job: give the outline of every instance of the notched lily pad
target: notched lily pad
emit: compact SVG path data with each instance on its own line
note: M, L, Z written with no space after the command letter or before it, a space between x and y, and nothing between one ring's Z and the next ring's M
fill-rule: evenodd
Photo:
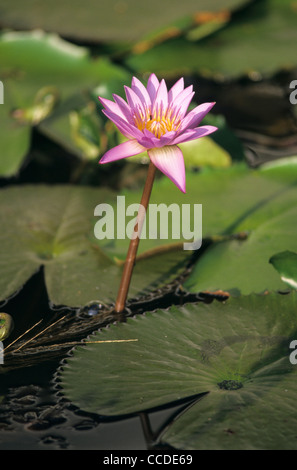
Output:
M294 249L296 245L296 228L297 212L296 208L292 208L264 223L252 231L246 240L242 241L234 240L228 241L214 245L202 255L184 285L190 292L221 289L226 291L233 295L265 292L267 290L287 291L287 286L284 276L279 276L276 271L272 269L269 260L278 248Z
M289 361L291 339L297 336L296 318L297 294L293 292L287 295L271 294L265 296L253 295L210 304L189 304L129 318L126 323L115 324L88 337L85 342L75 348L60 371L58 380L63 395L82 410L107 416L124 415L151 409L185 398L208 392L205 396L187 409L165 428L160 441L181 449L266 449L297 448L295 432L291 433L297 424L297 414L295 405L297 369Z

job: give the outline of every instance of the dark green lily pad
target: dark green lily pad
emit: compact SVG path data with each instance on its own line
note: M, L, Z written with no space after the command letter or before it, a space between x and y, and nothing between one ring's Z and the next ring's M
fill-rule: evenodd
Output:
M94 209L100 202L114 204L115 194L109 190L74 186L29 186L6 188L0 192L1 215L1 243L0 272L0 299L4 300L16 293L35 272L44 266L46 286L50 301L54 304L75 307L82 306L93 300L105 303L111 303L115 301L121 277L122 264L112 257L110 251L108 256L98 240L94 236L94 226L97 219L94 216ZM175 250L142 257L136 264L129 293L131 297L147 293L153 289L173 280L184 267L188 256L181 247ZM126 238L124 241L127 251L130 239Z
M126 42L130 43L151 36L154 30L154 36L176 34L181 30L192 25L195 21L195 15L198 11L214 12L222 10L222 6L220 0L200 0L198 6L196 0L188 0L182 3L175 0L163 0L161 8L158 1L154 0L150 2L140 2L136 0L127 0L123 2L103 0L99 3L95 0L86 0L83 5L77 1L66 0L62 3L54 1L50 4L43 2L36 7L34 0L28 0L25 10L21 1L16 0L12 8L11 3L6 0L3 0L1 7L1 24L6 27L18 29L31 29L38 28L57 33L63 36L85 41L98 42L106 41L111 42ZM224 10L236 8L247 3L248 0L225 0L224 5Z
M296 67L296 55L293 45L297 40L297 32L296 28L297 12L293 2L289 0L268 0L264 2L253 2L225 26L204 39L196 42L188 40L184 37L174 38L138 55L134 54L127 58L127 65L139 73L145 73L151 70L163 76L173 76L177 74L187 74L195 72L210 75L236 77L246 74L272 74L281 68Z
M295 289L297 288L297 253L286 250L286 251L278 253L272 256L269 261L277 271L281 277L282 281L283 281L291 287Z
M85 344L75 348L72 355L63 366L59 379L63 395L82 410L109 416L135 413L197 395L209 392L170 424L162 437L162 441L180 449L246 449L258 449L297 448L295 432L291 432L297 424L296 397L296 368L289 362L290 340L296 337L296 293L284 296L275 293L264 296L249 296L238 299L229 299L226 303L194 304L162 310L128 319L126 323L113 325L88 337Z

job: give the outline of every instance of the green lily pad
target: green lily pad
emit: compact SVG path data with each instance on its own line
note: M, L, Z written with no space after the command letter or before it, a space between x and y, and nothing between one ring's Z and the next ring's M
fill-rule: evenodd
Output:
M297 253L286 250L286 251L278 253L272 256L269 261L277 271L281 277L282 281L283 281L291 287L295 289L297 288Z
M4 85L4 103L0 109L2 125L0 131L0 175L7 177L14 175L20 168L29 148L31 139L31 127L36 126L41 131L68 148L72 147L76 148L76 153L83 157L86 153L85 148L81 149L81 143L77 141L77 134L73 133L70 120L72 113L82 111L92 100L90 94L93 89L100 87L100 94L110 97L112 93L122 91L124 85L130 78L130 74L119 67L112 64L107 58L91 59L87 49L69 43L51 34L40 32L17 33L13 32L5 33L0 36L0 75ZM93 102L93 117L98 124L98 112ZM64 127L60 126L62 117L64 118ZM59 120L59 125L55 125L55 119Z
M152 48L139 55L135 54L128 57L126 62L128 66L139 73L146 73L153 69L158 74L168 77L183 73L187 74L195 72L203 74L234 77L254 73L271 74L284 67L296 67L296 61L295 49L291 46L297 41L296 23L297 13L291 0L270 0L263 2L253 2L225 26L201 41L193 42L184 37L174 38Z
M109 190L74 186L29 186L6 188L0 192L1 216L1 226L0 289L0 300L6 299L15 294L35 272L43 266L46 286L51 304L75 307L83 306L94 299L106 304L115 302L120 282L123 265L104 250L99 240L94 238L94 226L97 219L94 216L94 208L101 203L114 204L115 194ZM131 297L142 295L173 280L184 268L188 254L179 247L175 250L159 252L150 256L143 255L136 264L129 293ZM130 239L124 239L127 251Z
M181 449L234 448L297 448L295 433L286 432L297 426L297 414L295 405L297 369L289 361L291 339L296 337L296 293L285 296L274 294L263 296L247 296L221 303L215 302L209 305L193 304L162 310L128 319L126 323L113 325L88 337L85 344L75 348L60 372L59 379L63 395L82 410L109 416L123 415L148 410L189 397L193 400L196 394L199 400L167 426L161 441ZM201 399L200 394L209 392Z
M9 177L17 174L29 149L31 140L31 126L26 123L22 123L16 122L11 115L11 111L13 108L13 102L8 89L5 88L4 104L0 104L0 118L1 122L0 139L0 175L3 177Z
M3 0L1 7L1 22L4 27L30 29L38 28L57 33L63 36L90 42L125 42L129 43L151 36L154 30L154 36L175 34L194 23L197 11L215 12L223 8L219 0L200 0L198 6L196 0L188 0L182 3L178 1L163 0L161 9L158 1L153 0L149 3L130 0L124 2L101 0L99 5L95 0L86 0L83 5L77 1L66 0L62 3L54 0L51 4L41 3L37 9L34 0L28 0L24 10L21 0L15 0L13 9L8 1ZM224 9L232 9L247 3L247 0L225 0Z
M287 287L269 264L270 257L281 250L294 250L296 246L295 237L296 230L295 215L296 206L293 202L297 195L296 178L297 168L294 157L283 163L277 163L266 165L260 170L239 173L240 166L233 166L233 179L225 190L220 186L216 187L222 193L220 197L225 221L228 220L229 215L236 215L241 206L241 215L234 217L234 221L222 233L228 233L245 231L250 234L246 241L233 240L225 241L209 248L199 260L183 287L191 291L224 289L235 295L240 293L260 292L267 289L280 290ZM207 200L202 211L205 215L205 208L212 208ZM280 184L279 188L273 185ZM237 185L241 179L241 185Z
M226 240L211 246L199 259L185 283L183 287L191 292L198 291L223 289L235 295L268 290L285 290L287 286L276 272L270 267L269 260L274 254L282 250L294 250L296 246L296 206L293 202L297 195L296 180L296 165L293 158L282 165L270 165L255 172L238 174L233 173L233 178L226 189L221 186L216 187L221 193L221 197L215 192L214 196L220 197L220 206L226 222L232 213L234 220L222 233L228 233L246 231L249 235L246 241L234 240ZM203 226L207 221L210 209L214 215L218 212L211 208L210 197L203 206L205 217L203 221ZM241 215L235 216L241 206ZM275 183L281 184L278 189L274 187ZM218 181L219 186L223 181ZM241 179L241 185L237 185Z
M286 285L269 263L270 258L279 249L293 250L296 246L297 216L297 211L295 207L268 221L253 230L245 241L232 240L216 244L211 247L201 256L184 285L185 289L194 292L208 290L213 291L220 289L227 291L233 295L246 294L253 292L263 292L267 290L286 290Z
M188 242L199 237L201 226L198 219L194 219L194 205L202 204L202 233L203 239L215 236L228 236L240 231L250 231L257 227L264 222L296 205L296 195L297 165L290 167L290 171L284 167L282 171L274 170L255 170L247 168L245 164L236 164L225 168L205 168L200 172L186 172L186 194L181 193L169 179L159 172L157 174L150 200L150 204L155 204L162 209L161 204L169 209L172 204L177 205L180 217L175 216L175 223L180 222L180 238L175 239L171 236L174 232L169 211L168 224L169 243ZM110 252L122 259L126 254L126 243L120 239L102 241L106 253ZM125 206L141 201L142 187L141 190L123 190L121 194L125 199ZM141 241L140 250L150 250L156 246L156 240L147 237ZM183 237L183 228L188 227L190 221L190 231L194 233L193 238ZM190 220L182 217L182 210L188 206L190 210ZM159 238L157 243L161 246L168 243L168 239ZM149 233L149 224L147 224L147 233Z

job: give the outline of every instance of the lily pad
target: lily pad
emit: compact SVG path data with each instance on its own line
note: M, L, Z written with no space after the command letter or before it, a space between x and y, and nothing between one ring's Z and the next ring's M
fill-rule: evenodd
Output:
M285 290L287 286L272 268L268 261L274 254L282 250L294 250L296 246L296 206L293 202L297 195L296 178L296 165L293 160L289 160L283 165L270 165L260 170L250 173L251 180L245 178L244 173L242 173L241 187L237 187L236 176L227 188L228 194L218 186L218 190L222 192L220 203L227 222L229 214L236 215L239 207L237 204L241 205L242 211L241 216L234 217L234 223L225 229L224 233L228 233L245 231L250 233L246 241L233 240L227 240L212 246L201 256L184 285L185 289L191 292L222 289L235 295L268 290ZM278 189L273 187L276 182L284 186ZM206 207L211 207L208 200L204 206L204 214ZM249 210L246 204L250 205Z
M102 95L110 97L113 92L119 92L123 86L130 78L130 74L119 67L112 64L107 58L91 59L87 49L67 42L52 34L47 34L40 31L24 33L11 32L2 34L0 38L0 75L4 85L4 103L1 107L0 154L1 154L0 171L1 176L9 177L17 173L29 149L31 138L31 128L34 126L61 144L70 147L69 140L80 156L84 154L72 133L70 122L71 113L85 108L92 100L90 94L93 89L100 86L100 91ZM62 115L66 121L63 127L55 125L55 119L60 120ZM93 114L98 113L93 102Z
M150 205L155 205L160 208L160 214L163 207L168 209L168 234L170 243L183 242L188 242L199 237L201 229L203 239L215 236L228 236L241 231L250 231L271 218L296 205L296 198L297 166L290 166L290 171L284 167L281 171L271 169L263 171L250 169L244 164L235 164L226 168L205 168L200 172L186 172L186 194L181 193L171 181L158 172L150 200ZM103 240L104 251L110 252L122 259L126 254L126 244L119 238L112 240ZM125 197L125 207L141 200L142 189L140 190L123 190L120 195ZM175 224L180 221L180 238L175 239L171 236L174 232L169 208L173 203L179 212L175 218ZM156 240L148 236L141 241L140 250L150 250L156 246ZM202 228L198 218L194 217L194 204L202 204ZM190 222L189 232L193 233L193 238L183 237L183 229L187 228ZM190 219L182 217L182 209L190 207ZM158 237L158 246L167 244L169 240ZM149 234L149 223L145 232ZM167 214L164 210L163 215Z
M26 123L22 123L16 122L11 115L11 111L13 108L13 101L10 95L9 90L5 88L4 104L0 104L0 115L1 125L0 136L1 134L0 143L0 173L1 177L9 177L17 174L29 149L31 140L31 126Z
M230 21L227 25L200 41L190 41L184 37L174 38L152 48L139 55L135 54L128 57L126 62L128 66L139 73L145 73L153 69L158 74L168 77L183 73L187 74L195 72L202 74L220 76L237 77L247 74L273 74L282 67L296 67L296 57L293 45L297 40L296 24L297 12L291 0L268 0L264 2L253 2Z
M283 281L291 287L297 290L297 253L286 250L288 251L278 253L272 256L269 261L277 271L281 277L282 281Z
M75 348L60 372L59 380L64 396L82 410L106 416L116 416L136 413L187 398L192 399L192 405L167 426L161 438L162 442L181 449L297 449L295 433L297 417L295 404L296 390L296 368L289 361L289 342L296 337L296 293L283 296L274 293L264 296L253 295L236 299L231 298L226 303L193 304L162 310L128 319L126 323L113 325L92 335L82 345ZM201 393L207 393L201 400Z
M209 290L213 291L221 289L235 295L278 290L283 292L288 288L281 278L268 262L277 250L293 250L296 246L297 218L297 208L295 207L268 221L253 230L245 241L232 240L216 244L211 247L201 256L184 285L185 289L193 292Z
M34 0L28 0L25 10L21 1L15 0L13 9L8 1L3 0L1 7L1 23L6 27L18 29L31 29L38 28L57 33L65 37L91 42L133 42L151 36L153 30L161 36L177 33L186 25L188 27L195 22L195 16L197 9L201 12L216 12L222 9L221 2L217 0L200 0L198 6L196 0L188 0L182 3L175 0L163 0L161 9L159 2L155 0L148 3L135 0L128 0L124 2L101 0L99 5L95 0L86 0L84 5L77 1L66 0L62 3L55 0L50 4L44 3L39 4L37 9ZM224 10L233 9L247 3L247 0L225 0L224 5Z
M0 299L3 300L15 294L31 276L43 266L46 286L51 304L75 307L82 306L95 299L102 303L111 303L115 301L120 282L123 265L115 259L107 255L100 243L94 236L94 226L96 221L94 210L99 203L114 203L115 195L110 190L83 187L63 186L28 185L20 187L11 187L3 189L0 194L1 214L1 226L0 289ZM179 246L176 250L144 256L136 264L129 293L131 297L144 294L173 280L184 268L188 255ZM124 241L127 250L129 242L127 237Z

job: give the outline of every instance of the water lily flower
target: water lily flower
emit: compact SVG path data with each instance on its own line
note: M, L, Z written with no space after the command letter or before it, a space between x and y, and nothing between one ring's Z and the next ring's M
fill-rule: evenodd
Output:
M125 90L127 101L117 95L113 95L114 101L98 97L104 108L102 112L116 125L119 130L128 140L116 146L105 153L99 163L106 163L136 155L146 151L152 163L162 172L169 177L182 192L186 192L185 169L183 154L178 145L179 144L205 136L217 130L215 126L206 125L198 127L203 118L212 109L214 102L200 104L187 113L191 101L194 95L193 86L184 87L184 78L179 79L169 91L163 78L160 82L155 74L151 74L145 87L137 78L133 77L131 87L124 86Z

